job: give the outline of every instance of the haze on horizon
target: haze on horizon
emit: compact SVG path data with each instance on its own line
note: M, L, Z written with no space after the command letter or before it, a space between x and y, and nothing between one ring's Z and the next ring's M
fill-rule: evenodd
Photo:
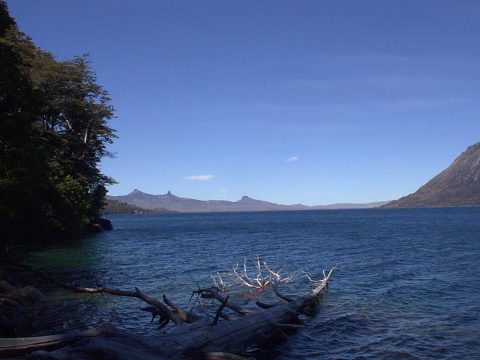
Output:
M124 195L136 188L148 193L159 194L169 191L188 198L238 200L243 195L276 203L309 205L348 202L369 202L395 199L412 192L451 163L467 146L480 140L480 21L480 2L464 0L374 1L204 1L110 1L14 0L7 3L21 28L40 46L63 59L88 51L100 83L110 92L119 117L110 125L118 130L118 138L111 148L117 158L104 160L103 171L120 182L109 190L111 195Z

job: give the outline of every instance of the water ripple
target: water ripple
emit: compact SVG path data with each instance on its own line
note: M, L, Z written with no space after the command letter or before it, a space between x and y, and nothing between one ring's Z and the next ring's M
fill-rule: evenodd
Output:
M284 265L291 271L301 268L319 278L322 269L338 264L338 269L316 317L307 319L307 326L278 347L257 350L256 356L261 359L415 359L432 358L439 359L480 358L480 212L480 208L458 209L372 210L297 212L280 213L124 215L112 216L115 230L87 240L68 248L58 248L32 254L31 263L36 266L56 269L57 276L82 283L98 282L127 289L137 286L158 299L165 293L180 304L187 306L190 293L197 283L207 283L211 273L230 269L237 261L259 255L271 264ZM118 298L100 295L91 300L97 305L82 308L65 327L72 328L108 321L121 328L137 333L158 334L157 323L150 324L148 315L138 310L142 306L136 299ZM303 281L290 290L303 292L306 285Z

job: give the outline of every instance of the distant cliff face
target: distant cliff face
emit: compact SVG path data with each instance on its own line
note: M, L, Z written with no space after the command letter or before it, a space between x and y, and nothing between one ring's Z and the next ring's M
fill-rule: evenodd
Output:
M425 207L448 206L457 206L480 205L480 142L469 147L445 170L436 176L420 188L414 193L389 203L384 207Z

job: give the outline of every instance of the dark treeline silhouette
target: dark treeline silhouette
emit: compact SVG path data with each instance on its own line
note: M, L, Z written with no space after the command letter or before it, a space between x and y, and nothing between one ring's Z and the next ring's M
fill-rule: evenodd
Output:
M106 214L138 214L143 213L164 212L168 212L168 210L160 209L157 211L149 209L144 209L140 207L123 202L114 200L107 199L103 211Z
M99 218L106 193L106 185L113 183L112 179L101 173L99 163L102 158L110 155L106 147L115 138L114 131L108 125L108 121L113 118L114 112L108 93L99 86L85 56L66 61L57 61L52 54L37 47L28 36L19 31L14 19L10 16L5 1L0 0L0 241L4 244L27 242L42 244L48 241L80 236Z

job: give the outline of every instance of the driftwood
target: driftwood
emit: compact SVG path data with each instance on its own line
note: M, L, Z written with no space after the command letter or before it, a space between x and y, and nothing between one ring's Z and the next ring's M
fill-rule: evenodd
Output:
M219 304L214 317L204 317L182 308L164 296L164 304L149 297L139 290L127 291L105 287L83 288L68 285L55 281L56 284L70 290L85 293L105 293L113 295L135 297L152 306L143 309L151 312L153 317L158 315L161 319L160 324L164 326L171 321L175 326L170 332L156 336L144 336L129 334L106 325L100 329L79 333L32 338L0 339L0 357L30 354L28 359L76 359L80 360L104 358L113 359L203 359L242 359L241 355L248 346L287 337L286 333L300 329L299 314L311 314L319 303L321 295L326 289L334 267L319 281L311 280L312 288L308 294L295 298L282 295L278 289L278 282L272 277L271 283L275 293L283 301L277 304L267 304L257 301L258 307L256 311L238 305L231 301L229 295L222 295L222 289L215 287L193 291L198 297L216 300ZM234 319L223 311L227 309L235 312L242 317ZM35 271L43 277L50 278L41 272ZM258 276L259 284L263 281Z
M40 350L53 349L70 344L89 337L94 337L100 335L102 331L101 329L93 329L82 332L76 332L65 335L54 335L25 338L0 338L0 357L20 355Z
M52 277L48 276L44 272L34 269L29 266L13 262L8 260L9 264L18 267L35 274L47 281L52 282L56 285L67 290L79 293L84 293L93 294L104 293L112 295L130 297L134 297L139 299L156 308L159 316L162 318L173 321L177 326L184 322L179 316L169 310L166 305L144 294L137 287L134 291L129 291L105 287L80 287L67 284L61 282Z

